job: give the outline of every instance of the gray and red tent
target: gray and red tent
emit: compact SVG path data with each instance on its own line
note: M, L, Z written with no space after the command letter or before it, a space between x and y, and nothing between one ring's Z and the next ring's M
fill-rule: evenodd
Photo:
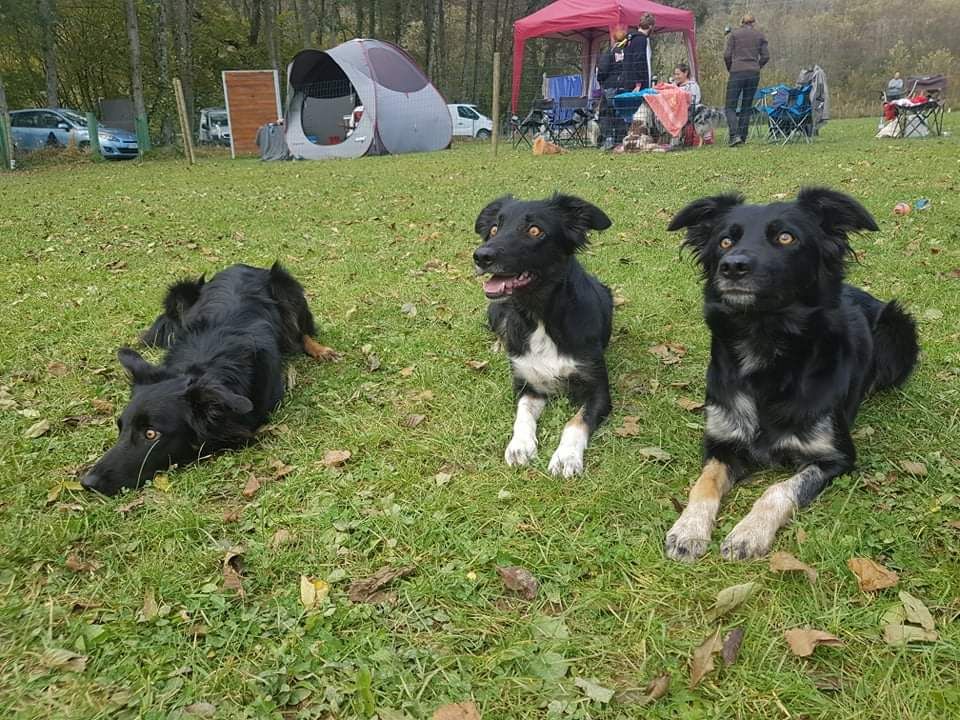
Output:
M514 51L511 106L512 112L517 113L525 43L532 38L553 38L579 42L582 46L584 88L589 88L594 73L597 53L609 39L612 29L619 25L636 26L647 11L655 17L656 24L655 33L681 32L686 42L692 74L696 78L696 53L695 18L692 12L645 0L558 0L544 8L514 23Z

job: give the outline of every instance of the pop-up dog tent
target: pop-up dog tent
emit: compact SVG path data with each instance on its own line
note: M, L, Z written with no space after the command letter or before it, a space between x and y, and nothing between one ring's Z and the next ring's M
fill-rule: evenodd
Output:
M452 124L445 100L409 55L391 43L368 39L354 39L326 51L304 50L297 54L288 67L288 101L285 116L285 134L292 157L306 159L345 158L367 155L392 154L439 150L449 146L452 135ZM354 118L354 108L362 105L364 111L357 122Z

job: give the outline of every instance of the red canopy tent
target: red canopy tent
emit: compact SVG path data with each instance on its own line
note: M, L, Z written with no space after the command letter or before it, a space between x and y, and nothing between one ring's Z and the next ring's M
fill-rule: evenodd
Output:
M589 88L601 39L609 38L612 29L618 25L636 26L645 12L653 14L656 21L655 33L682 32L688 48L692 76L696 77L695 17L692 12L656 3L649 0L559 0L514 23L514 51L511 108L516 114L518 104L525 42L532 38L554 38L574 41L582 43L584 87Z

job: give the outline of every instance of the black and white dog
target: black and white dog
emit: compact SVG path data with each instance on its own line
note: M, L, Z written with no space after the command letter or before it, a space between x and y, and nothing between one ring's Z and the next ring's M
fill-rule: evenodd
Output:
M519 400L513 433L504 455L508 465L525 465L537 455L536 423L550 395L566 394L579 410L567 424L549 466L550 473L570 477L583 471L583 454L592 433L609 413L611 404L604 352L610 338L613 306L611 291L584 270L574 254L587 245L587 232L609 228L612 222L599 208L579 198L558 194L549 199L524 202L506 196L491 202L477 217L474 230L485 240L473 255L478 274L491 274L483 286L489 302L488 315L490 326L502 341L510 358L515 392Z
M786 466L800 468L790 479L770 486L721 544L721 555L729 560L761 557L771 549L778 529L788 522L795 511L811 503L833 478L852 469L856 459L850 429L861 403L870 391L901 385L911 373L919 353L915 323L896 301L883 302L843 282L846 259L852 254L848 233L879 228L867 210L851 197L826 189L803 189L794 202L744 206L741 195L724 195L700 199L678 212L668 230L688 229L684 245L692 250L704 273L704 316L712 335L707 382L703 472L689 493L689 503L666 536L665 553L674 560L692 561L706 552L722 497L755 466Z

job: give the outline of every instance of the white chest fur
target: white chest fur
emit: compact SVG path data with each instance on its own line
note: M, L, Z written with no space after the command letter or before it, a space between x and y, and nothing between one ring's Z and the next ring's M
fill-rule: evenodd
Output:
M530 337L526 354L510 357L514 375L523 380L535 390L547 394L553 394L560 391L566 379L577 372L578 366L573 358L560 354L556 345L546 332L543 324L539 324Z

